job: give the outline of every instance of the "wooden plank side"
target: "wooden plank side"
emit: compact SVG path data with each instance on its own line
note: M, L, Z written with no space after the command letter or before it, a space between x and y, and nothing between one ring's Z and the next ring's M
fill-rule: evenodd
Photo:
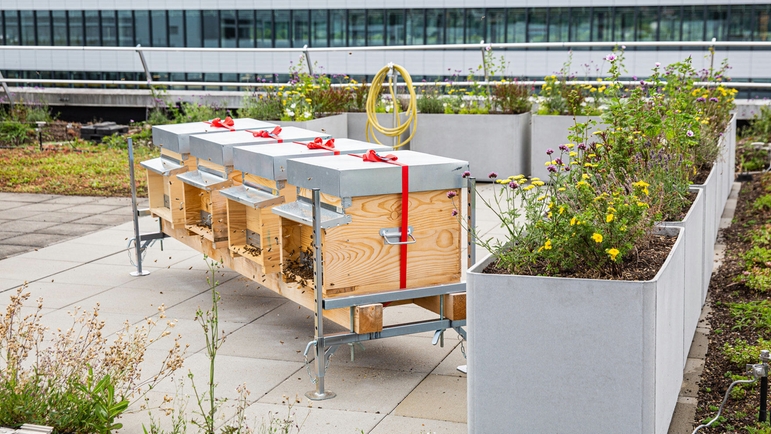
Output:
M203 191L189 184L182 183L183 185L183 194L185 217L184 223L187 225L197 225L200 221L200 212L202 209L202 201ZM177 182L181 182L178 179Z
M321 201L327 204L338 207L342 206L342 202L341 198L329 194L321 193ZM312 200L312 190L305 188L300 188L299 194L304 197Z
M353 219L349 224L327 229L324 244L324 289L355 287L356 294L399 289L400 257L400 247L384 245L383 238L378 234L381 228L401 227L401 194L353 198L352 206L345 210ZM452 215L453 206L445 191L410 192L409 225L414 227L413 234L417 242L408 246L407 288L411 288L456 282L460 281L460 248L461 228L458 219Z
M228 247L241 246L246 243L246 206L237 202L228 199L226 204L227 208L228 238Z
M383 304L371 304L369 305L354 306L354 332L360 334L380 332L383 330Z
M462 293L444 294L444 316L452 320L461 320L466 319L466 292ZM430 297L415 299L412 301L419 306L438 314L440 313L440 296L434 296Z
M171 223L175 227L185 225L186 214L184 196L184 183L178 179L176 175L172 175L163 178L165 186L168 186L169 204L172 217Z
M275 195L280 195L279 190L278 192L277 182L269 179L251 174L245 173L243 177L244 182L265 187L272 190Z
M227 198L217 190L209 193L211 207L213 240L216 242L224 241L228 240L227 202Z
M147 183L148 187L148 200L150 208L164 208L164 202L163 197L165 193L164 182L163 176L152 171L146 170Z

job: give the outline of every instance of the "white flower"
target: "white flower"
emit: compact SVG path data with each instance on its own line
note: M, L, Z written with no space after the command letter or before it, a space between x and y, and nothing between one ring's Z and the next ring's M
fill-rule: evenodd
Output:
M289 106L293 109L296 108L296 103L294 103Z
M694 135L693 131L689 130L688 130L686 134L689 137L693 137Z
M288 116L294 116L294 112L288 109L286 109L285 112L287 115Z
M605 59L606 60L610 62L613 62L617 58L615 54L611 53L612 54L608 54Z
M310 112L307 111L303 113L303 116L309 119L310 119L311 115Z

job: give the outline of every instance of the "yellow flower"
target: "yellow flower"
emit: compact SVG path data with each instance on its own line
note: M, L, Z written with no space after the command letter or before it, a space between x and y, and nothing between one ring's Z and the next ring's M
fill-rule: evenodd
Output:
M583 181L579 181L576 185L577 187L588 186L590 185L587 182Z
M540 178L536 177L532 177L531 180L532 181L540 181Z
M622 225L619 229L621 232L625 232L627 230L627 226L626 225Z
M571 143L570 143L566 145L569 149L572 149L575 145Z
M533 181L532 184L536 186L543 186L546 184L542 181L538 180L537 181Z
M649 191L647 187L650 185L644 181L639 181L632 184L635 187L641 188L641 190L646 196L649 195Z
M584 163L584 167L591 168L595 166L591 163Z
M534 188L534 186L533 185L529 185L527 186L522 188L523 191L528 191Z
M611 260L615 262L617 257L619 254L620 253L618 249L614 248L609 248L611 249L607 249L606 252L611 258Z
M565 187L561 187L557 189L559 190L558 191L562 192L567 190L566 189Z
M552 218L552 213L551 211L547 213L547 217L549 218Z
M545 195L542 195L538 197L537 200L539 201L543 201L546 197Z
M573 151L570 151L569 154L570 157L575 157L577 156L577 152Z
M591 92L593 93L597 91L597 89L595 88L591 88L590 91Z
M617 212L615 208L611 207L608 207L608 212L613 213Z
M313 101L309 98L305 98L305 101L309 103L310 103Z
M609 223L613 221L614 219L614 214L607 214L606 217L606 223Z
M590 176L589 175L584 173L583 175L582 173L582 179L584 179L585 180L590 178Z
M549 209L554 209L552 208L556 205L555 204L553 201L549 203L548 206Z
M570 225L572 226L581 224L580 223L580 222L576 217L572 217L570 221Z
M601 243L603 241L603 237L602 235L598 233L594 233L591 238L597 243Z
M565 206L560 206L558 210L559 214L562 215L566 208L565 207Z
M601 78L597 78L597 82L603 82L603 79Z
M637 204L638 207L647 208L650 206L646 203L638 201Z
M545 250L549 250L552 249L552 241L547 239L543 247L544 247Z

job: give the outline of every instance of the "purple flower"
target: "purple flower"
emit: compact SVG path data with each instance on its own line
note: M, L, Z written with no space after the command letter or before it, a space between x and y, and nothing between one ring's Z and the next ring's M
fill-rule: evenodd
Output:
M611 53L612 54L608 54L605 59L606 60L610 62L611 62L615 61L617 57L616 56L615 54Z
M454 191L452 190L447 192L447 197L451 199L457 196L457 193Z
M130 119L130 123L134 123L135 122L134 119Z
M656 66L657 68L661 66L661 63L660 62L656 62L655 64L655 68Z
M518 182L512 181L507 185L512 189L517 189L519 186Z
M637 81L637 76L633 76L632 79L633 81Z
M562 143L559 147L560 150L563 151L567 152L568 150L568 149L567 145L563 144Z
M689 137L693 137L694 135L693 131L689 130L688 130L686 134Z
M554 150L550 148L549 147L546 151L547 156L548 155L552 155L554 152Z
M703 97L700 97L695 100L698 102L704 102L707 100Z
M453 217L458 215L458 213L457 209L453 209L452 211L452 215Z
M498 176L499 175L495 172L491 172L488 174L488 178L497 178Z
M470 171L464 171L462 175L463 178L466 178L471 176L471 175Z
M716 97L712 97L708 100L711 102L718 102L718 99Z
M556 173L557 171L557 169L555 165L551 165L547 166L547 171L551 173Z
M578 145L578 149L580 150L584 150L586 149L586 145L583 143L579 143Z
M564 164L562 159L561 158L557 158L555 161L556 165L561 166Z
M564 169L565 172L569 172L571 170L570 166L565 166Z

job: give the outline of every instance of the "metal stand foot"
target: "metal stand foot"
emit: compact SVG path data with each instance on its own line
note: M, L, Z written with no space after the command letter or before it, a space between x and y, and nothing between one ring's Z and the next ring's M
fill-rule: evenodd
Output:
M329 399L336 397L336 393L329 391L320 392L313 390L315 391L310 391L305 394L307 398L313 401L319 401Z
M467 365L461 365L457 367L457 370L462 373L467 374Z
M130 272L130 275L134 277L145 276L150 274L150 272L146 270L141 270L143 271L136 271Z

